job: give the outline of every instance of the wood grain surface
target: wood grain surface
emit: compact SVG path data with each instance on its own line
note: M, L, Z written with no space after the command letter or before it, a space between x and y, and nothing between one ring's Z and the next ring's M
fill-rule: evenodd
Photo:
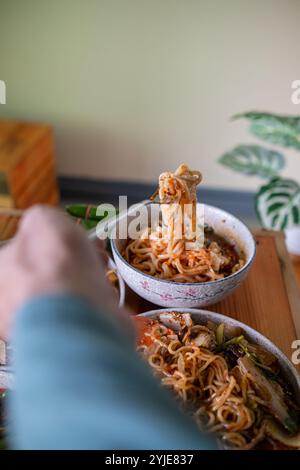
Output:
M219 303L210 306L205 309L224 314L239 320L254 328L270 339L290 358L293 352L291 346L293 341L300 337L300 292L296 282L292 264L285 246L283 233L262 231L256 234L257 246L257 255L249 275L242 285L231 295ZM126 297L126 302L135 313L139 313L156 308L160 308L142 299L128 289Z
M292 256L293 265L296 276L296 279L299 287L300 289L300 256Z
M0 120L0 205L3 207L13 207L25 209L36 203L46 203L57 206L59 202L59 195L56 177L56 165L55 161L53 132L50 126L39 123L34 123L5 120Z

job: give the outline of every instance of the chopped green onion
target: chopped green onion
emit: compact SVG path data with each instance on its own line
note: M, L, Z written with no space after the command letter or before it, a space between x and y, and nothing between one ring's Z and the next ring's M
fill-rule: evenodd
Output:
M218 352L223 350L230 345L240 345L244 339L244 336L242 335L240 336L234 337L229 340L222 343L221 345L217 346L216 351Z
M219 346L223 344L224 340L224 323L220 323L222 324L219 324L216 330L216 337L217 345Z

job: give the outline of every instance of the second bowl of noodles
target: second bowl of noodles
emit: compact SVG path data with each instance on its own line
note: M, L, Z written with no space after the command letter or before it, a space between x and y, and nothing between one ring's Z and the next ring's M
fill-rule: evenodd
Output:
M252 328L231 318L209 311L182 308L154 310L134 317L137 328L138 349L164 387L171 392L185 412L192 416L201 430L215 434L222 449L265 450L291 450L300 448L300 416L299 412L300 400L300 378L292 363L271 341Z

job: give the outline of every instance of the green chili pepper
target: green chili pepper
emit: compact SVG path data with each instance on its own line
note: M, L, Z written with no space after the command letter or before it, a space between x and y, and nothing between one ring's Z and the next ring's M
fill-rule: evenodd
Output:
M66 212L73 216L73 217L80 218L86 220L100 221L109 215L108 211L105 211L103 215L97 215L97 207L89 205L71 205L65 207Z
M72 218L76 224L80 225L87 230L90 230L96 227L99 222L94 220L89 220L78 218L72 217Z
M77 222L81 225L86 229L88 230L92 229L96 227L98 223L98 221L94 220L80 219L76 219L80 221L81 222Z

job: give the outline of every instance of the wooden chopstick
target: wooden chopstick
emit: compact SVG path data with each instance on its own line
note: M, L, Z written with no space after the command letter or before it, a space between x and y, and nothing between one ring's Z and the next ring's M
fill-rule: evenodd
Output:
M11 208L6 208L0 207L0 215L11 216L17 216L19 217L23 215L25 211L21 209Z

